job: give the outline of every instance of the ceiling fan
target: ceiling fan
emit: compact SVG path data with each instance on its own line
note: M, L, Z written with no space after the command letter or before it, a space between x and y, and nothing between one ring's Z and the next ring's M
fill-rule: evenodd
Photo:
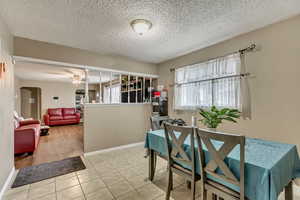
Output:
M83 82L85 81L85 76L83 71L82 70L72 69L64 69L58 72L46 72L46 73L57 76L57 78L60 78L69 79L73 84L78 85Z
M72 80L73 78L72 82L73 84L78 85L82 82L82 77L81 76L77 74L73 74Z

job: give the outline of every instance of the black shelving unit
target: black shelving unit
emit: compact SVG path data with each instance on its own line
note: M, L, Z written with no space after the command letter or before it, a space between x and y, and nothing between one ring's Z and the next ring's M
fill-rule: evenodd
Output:
M121 80L121 103L138 103L149 102L151 101L150 88L152 87L153 89L153 85L151 86L151 82L152 84L154 79L153 79L145 77L132 76L128 75L122 75Z
M83 114L84 116L84 107L82 103L82 102L85 97L85 90L83 89L77 89L75 93L75 102L76 112L79 112L80 114L80 118L82 119L84 118Z

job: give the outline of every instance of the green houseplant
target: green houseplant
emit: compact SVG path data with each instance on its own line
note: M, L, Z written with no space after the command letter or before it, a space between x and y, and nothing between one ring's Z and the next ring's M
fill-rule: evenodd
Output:
M201 109L200 108L199 114L204 118L200 120L205 126L206 126L210 129L215 129L221 124L223 120L228 121L235 123L237 123L236 119L239 119L240 117L240 112L236 109L232 109L228 108L218 109L214 106L212 106L209 110Z

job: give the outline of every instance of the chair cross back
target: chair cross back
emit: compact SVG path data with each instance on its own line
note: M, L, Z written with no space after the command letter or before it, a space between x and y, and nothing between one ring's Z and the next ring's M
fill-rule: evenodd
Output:
M159 130L160 128L160 121L155 119L154 117L150 117L151 127L151 128L154 132L154 130Z
M200 177L196 173L196 168L195 170L196 165L195 160L196 160L195 149L195 142L194 144L195 138L194 139L195 127L180 126L172 125L168 123L164 123L165 131L165 142L167 150L168 164L168 174L169 174L167 191L166 194L166 200L168 200L170 196L170 193L173 187L173 173L182 176L190 182L191 188L191 200L195 200L195 193L196 181L200 181ZM190 153L186 152L184 148L189 147L184 144L185 140L190 141Z
M184 143L188 136L190 136L191 145L192 144L194 144L194 129L191 127L189 127L173 126L167 123L165 123L165 137L169 145L170 143L171 145L169 155L171 160L176 161L178 161L187 165L191 166L193 163L193 158L190 157L184 150ZM176 135L180 135L177 138Z
M198 148L200 158L201 166L201 176L205 178L206 177L205 173L210 175L220 180L239 186L241 195L244 196L244 168L245 140L245 136L226 134L208 131L207 130L197 129L196 132L197 141L200 148ZM236 177L224 160L233 149L239 145L240 152L240 178ZM205 158L201 141L206 147L212 159L205 165ZM211 140L219 141L223 142L222 146L217 150L214 146ZM219 174L215 172L218 167L221 170L223 174Z
M165 117L161 118L159 117L155 117L151 116L150 119L151 126L151 130L153 131L157 130L162 129L162 126L163 122L169 119L169 117Z

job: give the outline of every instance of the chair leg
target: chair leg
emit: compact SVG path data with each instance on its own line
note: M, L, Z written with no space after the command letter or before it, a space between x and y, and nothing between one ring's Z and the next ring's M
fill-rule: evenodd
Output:
M152 150L150 148L149 153L149 159L148 157L149 163L149 180L152 181L153 181L155 173L156 167L156 153Z
M194 200L195 200L195 181L194 179L191 183L191 199Z
M173 174L171 170L172 169L169 169L168 174L168 183L166 195L166 200L169 200L171 192L173 185Z
M207 191L205 189L201 189L201 200L207 200Z
M173 172L171 178L172 179L171 183L171 187L170 185L171 189L170 189L172 192L174 184L173 183L174 177L173 176Z
M205 187L202 179L201 181L201 185L200 190L201 196L201 200L207 200L208 198L208 193L206 189L205 191Z
M156 169L157 163L157 157L158 157L156 153L154 153L154 162L153 160L154 164L154 169Z

